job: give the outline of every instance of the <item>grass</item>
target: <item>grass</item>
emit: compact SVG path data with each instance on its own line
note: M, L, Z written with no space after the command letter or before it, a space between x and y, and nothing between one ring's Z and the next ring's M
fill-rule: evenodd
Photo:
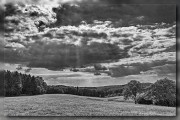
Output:
M132 101L124 102L122 98L122 97L101 98L91 97L77 96L73 95L59 94L44 94L46 95L31 96L9 97L4 98L4 112L6 116L175 116L176 114L176 108L174 107L166 107L162 106L146 105L134 104Z

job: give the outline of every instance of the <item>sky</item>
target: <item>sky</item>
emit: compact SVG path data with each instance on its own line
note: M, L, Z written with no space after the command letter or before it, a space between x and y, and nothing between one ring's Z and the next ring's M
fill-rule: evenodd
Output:
M57 70L64 67L79 67L83 65L88 65L94 63L102 63L104 66L112 68L114 70L121 68L121 66L132 66L128 68L125 67L126 73L122 73L125 75L136 74L144 70L140 67L147 67L146 71L150 70L154 67L161 61L165 73L175 65L176 57L176 7L173 0L168 4L160 0L158 4L154 4L152 0L149 4L136 4L141 2L137 0L133 1L129 0L124 4L116 0L108 1L94 0L90 2L81 0L69 1L74 4L63 4L68 2L62 0L60 4L58 0L51 1L47 0L43 1L34 0L33 2L30 0L20 4L20 1L16 0L13 4L7 4L1 7L1 16L3 16L2 11L5 11L5 16L0 19L2 21L4 20L5 39L0 41L0 60L1 64L5 63L14 64L22 64L34 68L45 68L51 70ZM167 64L174 64L170 68ZM110 60L110 64L106 62ZM41 27L44 30L40 30ZM158 69L163 69L161 68L155 68Z

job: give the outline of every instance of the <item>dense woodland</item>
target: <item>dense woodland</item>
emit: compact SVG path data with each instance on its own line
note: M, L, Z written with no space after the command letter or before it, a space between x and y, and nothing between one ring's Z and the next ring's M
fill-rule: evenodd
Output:
M1 80L2 79L4 79L4 95L7 96L11 96L28 95L35 95L42 94L46 93L47 87L47 85L41 77L37 77L29 75L19 73L16 71L17 72L4 71L0 71ZM5 77L2 77L3 76Z
M134 100L135 104L150 104L166 106L171 106L175 107L176 105L176 82L167 78L166 78L159 80L153 84L151 83L141 83L135 80L133 80L128 83L124 85L102 86L104 87L80 87L76 86L76 87L72 86L54 85L48 86L41 77L37 77L16 72L4 71L0 71L0 78L5 80L4 81L4 95L7 96L12 96L29 95L50 94L68 94L84 96L99 97L125 96L124 97L125 100L130 99ZM1 89L1 93L3 91L2 87Z

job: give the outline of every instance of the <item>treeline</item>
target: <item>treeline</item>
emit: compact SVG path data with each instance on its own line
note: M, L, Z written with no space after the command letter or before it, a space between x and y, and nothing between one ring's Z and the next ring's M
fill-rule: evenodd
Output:
M47 88L47 92L45 93L50 94L70 94L83 96L100 97L106 97L121 96L123 95L123 91L126 86L127 85L115 85L111 86L95 87L75 87L71 86L55 85L51 85L53 86L48 86ZM152 83L141 83L141 88L144 89Z
M4 96L11 96L28 95L35 95L42 94L46 93L47 87L47 85L41 77L37 77L29 75L18 73L17 71L13 72L7 71L0 71L1 80L2 78L4 82Z
M66 86L59 85L55 86L48 86L47 90L47 94L70 94L84 96L99 97L105 97L114 96L118 96L122 95L123 87L124 86L119 86L119 88L115 89L110 89L109 87L109 89L94 87L80 87Z

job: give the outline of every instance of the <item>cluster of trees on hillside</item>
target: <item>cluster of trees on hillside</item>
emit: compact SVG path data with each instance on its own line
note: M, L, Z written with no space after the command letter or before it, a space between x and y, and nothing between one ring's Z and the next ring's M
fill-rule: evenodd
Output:
M29 75L18 73L17 71L13 72L7 71L0 71L0 76L5 76L1 78L4 78L4 91L5 89L4 94L6 96L18 96L23 94L28 95L35 95L42 94L46 93L47 87L47 85L41 77L37 77Z
M150 104L166 106L170 106L175 107L176 105L176 85L175 81L171 80L167 79L169 78L163 78L165 79L156 80L158 81L144 89L142 89L140 82L133 80L128 83L123 91L123 95L125 100L129 99L130 98L134 100L136 102L134 103L143 104Z

